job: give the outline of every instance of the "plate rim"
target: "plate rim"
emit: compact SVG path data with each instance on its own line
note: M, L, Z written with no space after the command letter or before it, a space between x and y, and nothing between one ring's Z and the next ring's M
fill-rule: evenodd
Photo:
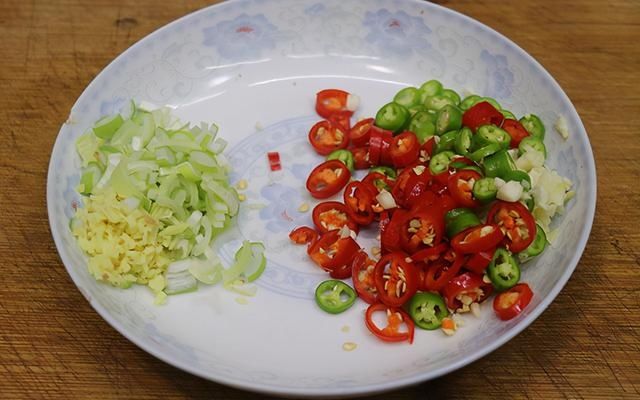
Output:
M400 0L404 2L419 4L427 9L433 7L444 13L451 13L465 22L487 32L529 61L532 67L544 76L551 84L551 90L560 96L562 101L570 106L568 110L572 117L577 123L579 132L573 132L584 137L585 165L587 176L593 177L593 185L587 186L586 211L588 218L583 223L582 233L577 243L576 251L568 262L569 266L555 283L550 291L532 311L512 328L485 347L471 352L457 361L439 369L386 382L339 388L324 387L316 388L285 387L281 385L257 384L251 381L217 376L206 373L177 360L130 334L126 328L120 325L100 303L89 298L80 289L79 278L73 269L61 238L56 232L51 216L56 212L53 208L54 188L54 155L59 151L60 145L59 139L67 123L62 124L53 145L47 174L46 193L47 214L50 229L58 255L77 289L87 300L94 310L114 329L135 345L147 353L172 366L204 379L238 389L272 395L313 398L342 397L353 397L386 392L425 382L453 372L482 358L499 348L529 327L549 306L553 302L572 276L583 254L593 226L597 199L597 174L593 152L589 138L583 123L573 103L560 85L538 60L509 38L491 27L462 13L439 4L417 0ZM188 13L158 28L144 36L120 53L96 74L71 107L70 115L84 99L103 74L117 67L125 57L138 49L150 38L200 14L223 8L230 4L249 0L227 0Z

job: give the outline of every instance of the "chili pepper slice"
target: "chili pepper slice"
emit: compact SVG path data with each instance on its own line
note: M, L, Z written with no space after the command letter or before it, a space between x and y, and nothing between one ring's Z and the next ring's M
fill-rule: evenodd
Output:
M456 131L461 128L462 124L462 110L454 105L446 105L440 109L437 114L436 127L436 134L442 134L446 132L454 130ZM458 100L459 103L459 97Z
M533 293L527 283L521 283L508 290L497 295L494 300L493 307L496 314L501 320L509 320L515 317L525 309L531 301Z
M351 175L349 170L343 162L336 160L328 160L314 168L307 179L306 187L312 196L319 199L323 199L331 196L339 192L346 184L349 180Z
M360 246L349 236L341 238L338 230L334 230L323 234L317 241L310 245L307 251L311 259L320 267L329 272L348 264L350 266L352 260L356 253L360 250Z
M443 299L440 295L428 292L423 292L421 293L416 293L410 300L408 309L409 313L415 324L420 328L427 330L431 330L438 329L441 325L443 319L449 315L449 312Z
M381 303L377 303L369 306L366 311L365 318L365 322L368 329L372 333L377 337L384 341L391 342L398 342L407 341L411 344L414 338L415 326L412 319L406 312L399 308L389 307ZM380 328L374 321L374 314L377 312L384 312L387 316L387 324L384 328ZM403 324L406 330L402 331L400 329Z
M438 208L432 208L428 209L420 209L415 212L411 212L402 223L400 232L401 238L401 245L404 250L411 254L428 247L433 247L439 244L442 238L444 227L444 222L443 215Z
M493 154L501 150L503 148L497 144L490 144L472 152L467 155L470 159L477 163L481 163L484 159Z
M346 187L343 196L347 212L350 218L361 226L369 225L374 220L375 214L373 210L373 207L376 202L373 194L372 189L366 187L365 183L358 181L351 181Z
M333 114L337 112L344 111L353 113L353 110L348 110L347 107L349 93L345 91L337 89L326 89L317 93L315 108L317 113L324 118L328 118Z
M471 255L464 265L464 268L469 271L481 275L483 274L493 258L496 248L493 248L488 250L479 252Z
M313 125L309 132L308 137L309 141L318 154L326 156L335 150L347 148L349 138L343 129L343 128L327 120L322 120Z
M280 161L280 156L278 152L268 152L267 155L271 171L277 171L282 169Z
M312 228L306 226L302 226L294 229L289 235L290 240L297 244L308 244L312 243L316 241L318 237L318 232Z
M508 148L510 144L511 138L509 134L504 130L496 126L492 125L483 125L478 128L475 136L474 137L474 147L479 148L486 146L490 144L497 144L501 146L501 148Z
M473 94L466 97L460 102L459 107L464 111L468 110L468 109L479 102L481 98L479 95L478 95Z
M532 136L528 136L521 141L518 147L518 154L521 155L528 151L536 151L542 153L545 159L547 155L546 146L541 138Z
M399 307L406 303L417 291L418 283L418 274L413 264L405 260L406 256L403 252L395 252L384 255L377 263L374 270L374 280L378 294L378 298L383 304L393 307Z
M473 188L475 183L483 177L477 172L473 170L461 170L449 176L448 181L448 189L455 202L461 207L472 208L478 207L481 203L473 197Z
M524 205L518 202L508 202L497 200L488 212L487 219L487 223L497 224L506 235L504 239L505 247L513 253L517 253L527 248L533 241L536 235L537 230L534 217Z
M437 80L434 79L427 81L422 84L419 89L422 93L424 97L430 97L436 95L441 94L444 88L441 82Z
M466 272L453 278L446 284L442 290L442 294L445 299L449 309L459 311L465 312L469 310L469 306L474 302L480 303L491 294L493 288L491 285L484 282L481 276L470 272Z
M482 203L486 204L496 199L497 189L494 178L485 177L478 180L474 183L473 188L473 197Z
M390 167L384 166L378 166L370 169L370 172L378 172L384 175L388 178L394 180L397 178L397 174L396 170Z
M392 165L391 159L389 153L393 136L393 132L382 129L374 125L371 129L371 135L369 141L369 149L370 163L375 166L380 165Z
M375 121L375 125L383 129L395 132L399 132L407 125L409 118L409 112L406 107L394 102L391 102L384 105L376 114Z
M542 253L548 243L546 235L544 231L540 226L536 224L536 235L534 241L524 250L518 253L518 258L520 262L524 262L532 258L537 256Z
M533 114L529 114L521 118L519 121L522 125L532 137L536 137L544 140L546 130L544 125L541 120L537 115Z
M461 98L458 94L458 93L451 89L445 88L444 90L443 88L441 95L448 98L456 105L457 105L461 102Z
M393 101L396 103L401 105L407 108L417 105L421 103L421 99L422 93L417 88L413 87L406 87L397 92L397 93L394 97Z
M378 300L378 292L375 285L374 272L376 263L363 251L357 253L352 262L352 279L354 287L359 297L368 304L375 304Z
M437 144L434 152L435 154L440 153L444 151L453 151L455 148L455 143L457 139L458 135L458 130L451 130L453 131L448 131L440 136L439 137L440 139Z
M468 127L475 132L480 126L493 124L500 127L505 117L492 105L487 101L481 101L472 106L464 112L462 119L463 125Z
M400 209L396 209L391 216L386 213L381 214L380 224L381 238L381 245L383 252L393 252L401 249L401 232L403 221L409 214L406 210Z
M429 110L438 111L448 105L452 105L455 106L456 102L449 97L442 94L438 94L425 98L424 103L425 107Z
M516 148L523 139L529 136L529 133L524 127L521 123L514 119L505 119L503 123L502 128L509 134L511 138L510 145L511 148Z
M435 135L436 131L435 122L436 118L436 114L425 110L416 112L411 118L407 129L415 134L421 144L424 144L427 139Z
M368 146L364 147L357 147L350 149L353 155L354 163L354 168L357 170L362 170L370 168L371 164L369 160L369 147Z
M326 160L337 160L343 162L350 172L354 172L354 156L352 152L348 150L344 149L340 149L332 152L327 156Z
M416 162L419 156L420 146L418 139L414 133L409 131L406 131L394 137L390 149L390 157L395 168L404 168Z
M429 265L424 278L424 288L430 291L439 291L443 289L451 279L457 275L465 261L465 258L460 254L456 255L453 251L449 250L439 259ZM451 257L455 257L452 260Z
M341 129L341 131L346 133L350 132L351 126L350 119L354 112L347 110L341 110L343 111L338 111L331 114L328 118L329 121Z
M415 261L429 262L437 260L441 255L443 253L448 249L448 245L445 243L441 243L433 247L421 250L411 255L411 259Z
M466 208L455 208L445 213L445 230L448 237L451 238L468 228L482 224L477 215L472 211Z
M517 261L509 251L503 248L497 248L493 257L487 269L488 275L494 287L498 291L504 291L516 285L520 278L521 272Z
M334 230L339 230L345 225L353 231L358 232L358 224L349 217L345 204L334 201L327 201L319 203L315 206L312 212L312 220L317 230L322 234Z
M374 118L368 118L358 122L353 126L349 132L349 135L352 145L357 147L364 146L368 145L371 134L371 129L374 123Z
M470 254L488 250L495 247L501 242L505 235L497 225L488 224L484 225L474 226L463 231L454 236L451 241L451 246L454 250L463 254Z
M455 140L454 147L455 151L459 154L464 155L468 154L473 144L473 132L468 127L464 127L459 130L458 134Z
M508 151L504 150L500 150L484 159L483 165L485 176L493 178L494 177L499 177L503 179L510 173L516 170L516 165Z
M444 151L434 155L431 159L429 163L429 168L432 174L436 175L444 172L448 170L449 164L455 155L455 153L451 151Z
M372 171L367 174L362 180L362 183L366 184L367 187L374 189L373 195L376 196L382 189L389 191L391 190L394 184L394 181L389 179L387 176L380 172Z
M328 313L334 314L338 314L343 312L350 308L354 303L357 297L356 292L347 284L339 280L327 280L320 283L315 290L315 298L316 302L321 309Z

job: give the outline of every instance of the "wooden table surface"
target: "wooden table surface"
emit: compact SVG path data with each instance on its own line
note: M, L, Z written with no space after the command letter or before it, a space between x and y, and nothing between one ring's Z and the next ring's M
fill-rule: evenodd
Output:
M104 322L75 288L59 259L50 233L45 205L45 183L50 152L59 129L80 93L105 65L134 42L176 18L207 5L201 0L152 1L148 0L2 0L0 10L0 398L101 398L188 398L246 399L258 396L202 380L174 368L143 352ZM540 61L559 82L574 103L586 126L594 150L598 174L598 204L591 237L575 274L551 306L528 329L492 354L450 375L420 385L375 397L381 399L446 398L640 398L640 161L640 2L636 0L564 0L546 1L463 0L440 2L504 33Z

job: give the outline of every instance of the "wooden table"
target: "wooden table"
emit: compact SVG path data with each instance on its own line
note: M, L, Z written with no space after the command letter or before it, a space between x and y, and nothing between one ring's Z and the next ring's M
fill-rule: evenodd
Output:
M205 1L62 0L50 1L3 0L0 4L0 255L0 398L158 398L211 397L219 399L255 399L255 395L199 379L163 363L134 346L98 316L74 286L59 259L50 234L45 205L45 183L50 152L59 128L82 90L108 62L140 38L176 18L207 5ZM592 234L581 261L571 280L548 310L522 334L488 356L452 374L421 385L375 397L379 399L442 398L640 398L640 161L640 3L636 0L567 0L545 1L461 0L441 3L486 23L512 39L535 57L551 72L572 99L586 126L594 150L598 172L598 206Z

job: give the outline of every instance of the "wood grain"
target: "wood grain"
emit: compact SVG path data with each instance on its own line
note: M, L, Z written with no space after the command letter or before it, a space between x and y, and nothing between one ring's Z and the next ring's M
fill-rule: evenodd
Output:
M5 0L0 3L0 212L0 337L0 398L120 399L193 398L242 399L257 398L252 394L222 386L188 375L144 353L111 328L93 311L71 282L58 257L50 235L45 204L45 183L50 152L59 128L82 90L109 61L142 37L174 19L207 5L207 1L95 0L63 0L51 1ZM575 274L550 308L523 333L492 354L448 376L410 388L374 397L378 399L451 398L540 398L601 399L640 398L640 190L638 185L640 144L640 3L636 0L567 0L545 1L464 0L439 2L485 23L511 38L548 68L573 101L586 126L594 150L598 172L598 207L591 238Z

